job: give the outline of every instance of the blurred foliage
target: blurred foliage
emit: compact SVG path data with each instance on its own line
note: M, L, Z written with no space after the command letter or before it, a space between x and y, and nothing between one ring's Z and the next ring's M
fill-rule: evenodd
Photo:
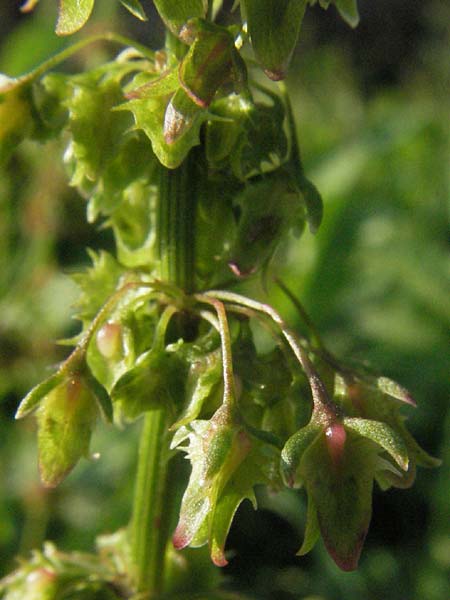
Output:
M328 37L326 33L337 20L331 9L321 30L313 10L304 23L304 39L295 55L288 84L293 98L306 169L325 199L324 221L316 238L308 234L279 250L273 269L301 299L328 345L339 355L356 361L363 355L369 366L398 380L411 390L420 407L409 411L410 427L422 446L445 460L440 470L419 472L415 488L375 495L373 521L359 570L349 575L339 572L319 545L309 557L294 557L303 535L306 514L303 493L260 494L260 512L242 505L228 543L235 556L224 571L229 588L243 590L256 598L335 600L339 599L442 600L448 596L446 573L449 565L448 508L450 451L443 444L450 434L448 359L448 334L450 315L448 240L449 160L448 33L442 23L450 23L450 11L442 2L430 0L415 6L417 21L407 21L418 46L399 58L394 76L392 63L402 50L376 49L385 58L385 72L380 57L368 43L383 20L371 18L370 2L361 2L362 29L358 46L338 24ZM77 289L67 274L89 261L84 248L109 247L110 236L86 224L84 202L68 187L59 157L61 150L54 141L42 147L25 143L0 170L0 417L3 421L0 442L0 575L10 570L17 552L25 554L49 538L65 549L89 550L96 534L113 531L127 521L130 511L137 431L135 426L122 432L101 426L91 446L102 455L98 462L80 465L58 490L43 490L38 483L35 441L30 422L12 422L18 399L66 354L52 342L75 333L70 316ZM42 0L35 16L17 18L15 9L0 7L0 71L13 75L24 71L65 43L53 35L54 6ZM279 289L268 281L270 300L295 325L302 327L300 318ZM158 30L151 13L150 24L138 24L135 35L158 40ZM104 16L113 17L105 2L100 3L90 28L101 28ZM101 46L78 59L90 64L107 51ZM123 10L119 19L123 30L131 23ZM400 16L412 3L398 2ZM401 40L406 25L398 23ZM387 20L392 36L396 28Z

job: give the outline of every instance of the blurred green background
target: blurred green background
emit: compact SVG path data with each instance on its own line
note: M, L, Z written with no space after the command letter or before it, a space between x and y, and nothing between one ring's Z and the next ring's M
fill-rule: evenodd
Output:
M341 574L319 545L309 557L294 557L303 535L305 511L303 493L287 492L274 497L261 491L259 512L243 504L228 540L233 557L224 573L226 584L261 599L358 600L447 600L450 596L447 581L450 564L450 494L449 337L450 305L449 265L450 107L450 6L439 0L360 0L361 24L354 32L341 22L332 8L325 12L318 7L308 10L288 81L293 100L306 170L325 198L325 218L318 235L293 239L279 251L273 267L304 303L330 348L343 357L365 362L408 387L419 404L417 410L405 409L411 430L424 448L445 460L439 471L419 470L415 486L409 490L375 491L373 520L358 572ZM0 172L0 577L14 567L14 557L50 539L65 549L91 549L96 533L111 532L126 523L129 515L138 426L119 431L101 426L93 439L92 450L102 453L99 462L83 462L56 491L42 490L38 480L33 419L14 423L14 411L20 398L64 356L65 350L53 342L78 331L70 311L78 293L68 274L88 263L85 248L111 247L109 232L85 223L85 204L68 185L59 159L61 148L55 141L42 147L25 142ZM71 41L54 36L55 1L42 0L33 15L20 15L18 1L2 2L0 9L0 73L21 74ZM83 34L115 28L157 48L162 41L162 29L149 1L143 2L151 19L141 24L110 0L98 0L93 18ZM66 68L76 70L109 56L110 48L99 45L73 60ZM270 299L294 325L298 317L277 289L270 289Z

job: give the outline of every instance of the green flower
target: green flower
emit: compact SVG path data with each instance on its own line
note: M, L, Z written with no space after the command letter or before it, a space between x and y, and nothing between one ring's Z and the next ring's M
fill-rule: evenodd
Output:
M210 420L195 420L187 427L180 428L174 436L172 447L179 446L184 440L189 440L189 446L180 448L186 451L192 466L192 472L182 502L179 521L173 537L174 546L178 549L188 546L197 547L209 542L211 558L216 565L223 566L227 564L224 552L226 538L234 515L241 502L248 497L255 507L254 485L272 482L279 453L276 448L261 441L252 435L232 417L231 412L226 405L222 405Z
M308 496L308 507L305 540L298 554L305 554L312 548L321 534L328 552L341 569L348 571L356 569L371 518L372 492L374 478L384 487L391 485L403 486L406 480L410 486L411 473L415 472L415 463L434 466L439 462L429 457L418 446L404 426L400 416L398 402L389 396L386 389L372 390L362 383L346 386L341 376L336 376L335 399L339 400L339 410L334 414L320 405L316 405L310 422L288 439L281 453L281 469L284 480L290 487L304 485Z
M42 482L46 487L55 487L66 477L82 456L88 457L91 434L101 410L106 417L110 418L109 400L105 391L88 372L77 371L67 372L63 367L57 373L34 388L22 401L16 413L16 418L21 418L35 411L38 428L38 437L39 469Z

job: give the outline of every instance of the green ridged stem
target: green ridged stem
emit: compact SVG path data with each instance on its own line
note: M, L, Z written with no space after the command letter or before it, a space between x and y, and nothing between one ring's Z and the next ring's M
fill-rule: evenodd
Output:
M173 490L171 486L173 465L169 458L170 434L168 430L171 423L169 409L159 409L148 412L145 416L141 434L131 528L131 548L134 565L134 581L137 592L144 594L150 598L155 598L163 592L166 548L170 538L173 512ZM160 166L158 203L156 225L157 238L156 251L159 262L159 278L164 282L174 284L188 293L195 291L195 214L198 189L196 182L197 164L195 151L191 153L181 166L172 170Z

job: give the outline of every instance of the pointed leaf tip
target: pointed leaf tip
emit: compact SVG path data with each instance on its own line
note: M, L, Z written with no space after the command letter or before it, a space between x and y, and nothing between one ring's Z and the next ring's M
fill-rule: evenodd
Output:
M409 392L402 386L396 382L386 377L378 377L376 381L377 387L383 393L401 401L414 407L418 406L415 401L411 396Z
M345 418L344 423L345 427L374 442L383 448L405 472L408 468L409 461L407 448L401 436L385 423L368 419L354 418Z

